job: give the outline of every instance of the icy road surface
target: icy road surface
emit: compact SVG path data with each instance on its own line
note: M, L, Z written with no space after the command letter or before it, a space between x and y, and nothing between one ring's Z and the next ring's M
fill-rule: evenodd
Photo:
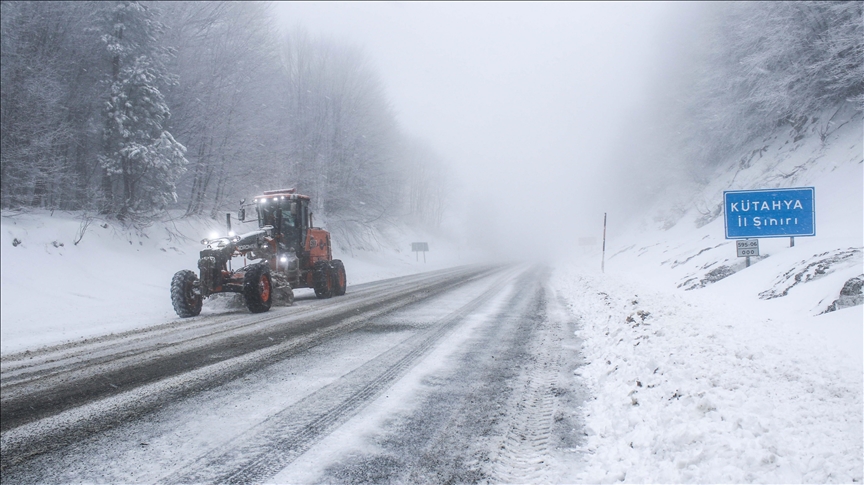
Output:
M178 321L154 328L2 359L2 463L4 483L105 482L122 483L257 483L516 482L556 482L560 463L580 433L575 411L585 392L575 387L565 362L577 362L574 326L542 267L465 267L350 287L346 296L329 300L302 299L292 306L253 316L240 309Z

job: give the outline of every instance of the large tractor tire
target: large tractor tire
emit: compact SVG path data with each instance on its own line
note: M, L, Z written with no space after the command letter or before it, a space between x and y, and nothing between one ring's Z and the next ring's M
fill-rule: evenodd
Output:
M331 264L333 271L332 275L333 279L333 296L341 296L345 294L347 286L347 280L344 265L341 260L332 260Z
M333 297L333 279L331 265L326 261L317 261L313 267L313 287L317 298L322 299Z
M273 287L269 268L266 263L249 266L245 273L242 294L245 303L250 312L255 313L260 313L268 311L271 306L273 298Z
M198 276L193 271L187 270L181 270L176 273L172 279L171 286L171 297L173 306L178 316L185 318L199 315L202 309L203 299L197 286Z

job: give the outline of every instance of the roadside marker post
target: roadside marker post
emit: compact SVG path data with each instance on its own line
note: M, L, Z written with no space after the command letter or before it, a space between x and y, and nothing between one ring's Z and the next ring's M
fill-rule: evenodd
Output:
M605 256L606 236L607 214L608 213L604 213L603 234L602 252L601 261L601 272L605 274Z

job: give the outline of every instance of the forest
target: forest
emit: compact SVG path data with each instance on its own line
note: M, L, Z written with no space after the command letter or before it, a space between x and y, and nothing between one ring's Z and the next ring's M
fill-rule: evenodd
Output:
M240 199L271 188L294 187L312 197L315 213L345 235L358 234L380 224L413 224L428 228L440 227L449 200L447 167L432 145L403 133L372 61L355 45L310 36L300 28L284 32L276 28L270 4L254 2L47 2L3 1L0 142L0 207L80 211L123 220L142 220L172 209L188 216L212 216L236 209ZM665 149L698 173L762 133L781 125L801 126L827 107L864 106L864 32L861 1L845 2L771 2L717 3L686 60L686 74L676 73L671 93L656 96L660 104L651 136L665 140Z
M708 12L692 27L698 30L691 45L683 48L675 78L669 75L667 93L659 98L664 106L655 110L668 118L668 122L658 124L656 136L666 138L665 155L686 164L691 175L698 179L710 175L710 169L753 140L781 127L788 127L799 132L821 117L823 131L835 129L837 125L822 113L847 109L864 110L864 1L802 1L798 2L730 2L709 4Z
M401 132L377 74L360 48L311 37L299 28L284 34L274 27L271 6L264 3L228 2L2 2L2 195L2 208L34 208L82 211L125 221L145 220L169 210L179 210L188 217L236 210L241 199L271 188L293 187L312 197L315 213L346 234L357 234L374 224L409 223L435 229L441 222L446 173L439 157L430 146Z

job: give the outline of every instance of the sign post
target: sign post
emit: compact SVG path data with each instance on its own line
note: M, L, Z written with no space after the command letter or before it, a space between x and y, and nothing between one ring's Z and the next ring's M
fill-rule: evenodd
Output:
M604 213L603 236L601 264L601 272L605 274L605 257L606 235L607 215L608 214Z
M423 252L424 256L424 263L426 263L426 259L425 254L428 250L428 243L424 242L413 242L412 245L412 251L415 252L415 259L419 262L419 252Z
M740 239L736 242L737 256L746 258L746 266L749 267L751 256L759 256L758 238L790 237L790 247L794 246L794 236L815 236L815 190L812 186L800 188L724 191L724 214L726 239Z
M746 257L746 267L749 267L750 263L750 256L759 256L759 244L758 239L747 239L736 241L737 257Z

